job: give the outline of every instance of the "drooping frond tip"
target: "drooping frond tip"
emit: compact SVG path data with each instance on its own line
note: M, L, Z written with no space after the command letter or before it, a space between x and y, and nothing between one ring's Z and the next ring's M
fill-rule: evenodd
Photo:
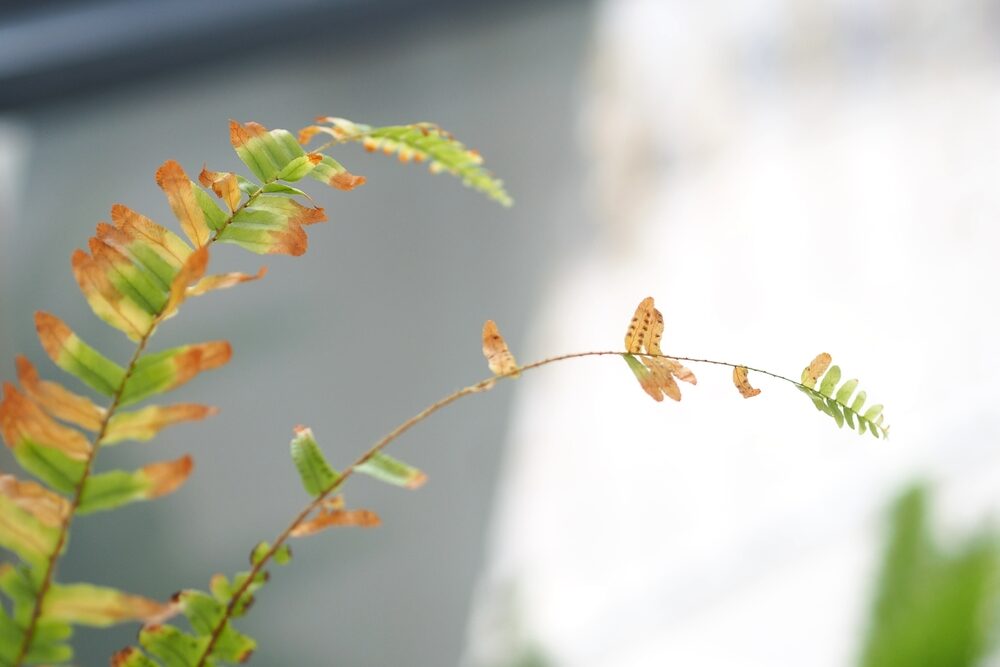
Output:
M331 143L360 142L368 152L380 151L387 155L397 155L400 162L427 163L431 173L448 173L460 179L465 185L486 195L504 206L511 206L514 202L503 186L503 182L482 167L483 159L477 151L469 149L448 132L434 124L425 122L394 126L376 127L353 122L343 118L327 116L316 118L317 124L300 129L298 138L300 143L307 144L317 135L322 134L333 138Z
M698 380L693 373L677 361L662 355L660 343L664 329L664 320L661 312L655 308L653 297L647 297L640 302L628 327L624 342L627 353L623 358L636 377L644 391L659 403L666 396L676 401L681 401L681 392L675 380L680 380L696 386Z
M840 367L832 364L832 356L825 352L816 356L802 372L799 389L808 395L817 409L833 418L840 428L845 424L860 434L870 432L875 439L888 437L889 427L884 424L883 406L879 404L864 408L867 397L866 391L858 391L855 395L858 385L858 379L850 379L840 384L842 373Z

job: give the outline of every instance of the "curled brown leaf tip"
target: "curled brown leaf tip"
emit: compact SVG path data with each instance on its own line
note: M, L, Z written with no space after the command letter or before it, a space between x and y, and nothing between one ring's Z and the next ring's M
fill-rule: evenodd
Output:
M425 485L428 478L425 472L420 471L420 472L414 475L410 478L406 484L406 488L411 489L417 489Z
M744 398L751 398L760 394L761 390L751 386L748 380L748 369L743 366L738 366L733 368L733 380L734 384L740 393Z
M496 324L493 320L488 320L484 323L482 335L482 349L491 371L496 375L510 375L514 377L518 376L518 366L504 339L500 333Z
M58 359L64 346L73 335L72 330L59 318L51 314L39 310L35 315L36 329L42 345L47 353L54 362Z
M231 143L234 148L239 148L246 144L250 140L251 136L245 127L238 122L232 119L229 120L230 139Z
M820 377L824 374L832 362L832 358L830 354L823 352L816 356L803 371L801 379L802 384L807 387L812 388Z
M303 537L315 534L325 529L335 527L356 527L371 528L381 525L381 519L376 513L370 510L362 509L349 510L343 509L329 509L324 507L313 517L301 523L289 533L293 537Z
M149 498L155 498L172 493L184 483L193 470L193 459L189 454L178 459L150 464L141 468L150 482Z
M137 649L131 647L127 647L120 650L113 655L110 661L110 667L123 667L129 659L135 655Z
M347 171L343 171L336 174L330 178L330 185L340 190L349 191L365 184L367 179L363 176L353 174Z

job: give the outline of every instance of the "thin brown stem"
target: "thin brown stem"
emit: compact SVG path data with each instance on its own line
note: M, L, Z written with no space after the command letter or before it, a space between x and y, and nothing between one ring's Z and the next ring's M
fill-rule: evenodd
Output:
M342 145L342 144L360 140L370 135L370 132L363 132L361 133L344 135L344 136L338 138L332 139L309 151L311 153L318 153L323 151L336 145Z
M57 564L67 540L71 526L82 501L87 482L91 477L94 463L111 422L120 405L125 388L155 331L165 316L165 312L161 310L154 318L148 330L140 337L135 350L126 368L121 383L117 388L106 410L90 448L81 477L74 488L68 511L61 525L55 546L48 558L42 580L36 593L35 603L16 658L13 663L13 667L20 667L30 650L39 622L45 598L52 585ZM258 190L235 209L205 245L211 245L228 226L237 214L251 204L263 190Z
M630 353L619 351L589 351L549 357L520 367L506 374L491 377L456 391L440 399L400 424L380 439L345 469L335 481L302 509L275 539L268 550L253 565L243 584L234 591L222 615L213 629L210 637L195 667L204 667L213 649L244 595L259 573L299 526L332 494L337 492L359 467L409 430L435 413L468 395L485 392L493 388L499 380L516 378L523 372L534 370L558 362L589 357L610 356L624 357ZM799 382L768 371L730 362L677 356L634 353L633 356L648 357L662 357L686 362L710 364L733 368L742 367L803 388Z

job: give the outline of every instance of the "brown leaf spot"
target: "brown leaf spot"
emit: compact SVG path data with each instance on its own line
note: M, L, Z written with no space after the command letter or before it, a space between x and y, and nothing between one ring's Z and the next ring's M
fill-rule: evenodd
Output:
M641 352L646 345L650 330L653 321L654 301L652 297L647 297L640 302L629 325L625 338L625 348L627 352L632 353Z

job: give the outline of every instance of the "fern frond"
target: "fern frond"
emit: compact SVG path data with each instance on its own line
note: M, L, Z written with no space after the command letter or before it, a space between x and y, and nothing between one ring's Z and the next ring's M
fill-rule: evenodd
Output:
M138 638L141 647L128 647L115 654L111 661L113 667L169 667L180 664L191 666L205 664L217 665L242 663L247 661L257 646L256 640L232 627L231 620L243 616L251 606L255 596L268 580L269 575L262 565L271 561L283 566L291 561L291 551L286 544L272 550L270 543L263 542L255 546L250 555L251 570L238 573L231 579L219 573L211 578L209 592L192 589L181 591L171 601L171 610L182 615L186 621L185 627L161 623L148 624L141 629Z
M119 203L111 208L111 223L98 223L95 235L71 258L74 277L94 315L136 343L132 358L122 366L83 341L67 324L53 314L37 313L36 326L41 344L55 365L110 401L106 408L56 382L43 380L28 359L18 358L18 376L25 392L5 383L0 408L0 433L20 465L44 484L0 476L0 546L16 554L22 565L4 570L0 589L10 601L11 616L0 604L0 667L68 661L73 654L65 643L73 624L100 624L137 619L150 621L157 603L86 584L65 585L54 582L55 565L65 550L73 517L158 497L176 490L192 472L191 457L145 465L136 470L92 473L100 447L128 441L147 441L172 424L202 419L215 413L215 408L199 405L147 406L127 413L123 409L180 387L201 373L226 364L232 351L227 341L190 344L156 352L146 352L159 326L176 314L186 299L261 278L266 272L208 275L209 245L228 242L256 253L303 254L309 245L305 227L326 220L325 212L293 184L308 176L343 191L365 183L330 156L317 151L307 153L288 131L231 121L229 138L237 155L256 178L202 168L195 183L179 163L168 159L156 172L156 178L185 238ZM207 647L205 661L244 659L248 643L224 628L199 644L183 631L155 625L144 629L141 641L150 653L173 665L186 654L183 646ZM196 630L210 627L212 610L203 597L191 592L174 601ZM372 459L369 473L397 483L416 485L415 472L388 459ZM243 595L252 593L261 569L257 566L233 587ZM151 664L135 653L120 658L121 664ZM223 610L225 619L243 607L241 598ZM331 481L311 468L321 492ZM267 558L281 559L281 550L266 548Z
M660 344L664 328L663 314L654 307L654 298L648 297L640 302L630 323L625 336L625 347L627 354L623 355L625 361L636 377L644 391L659 403L666 396L676 401L681 401L681 393L675 379L697 385L697 379L693 373L673 358L663 356ZM641 356L641 363L635 356Z
M833 418L841 429L846 424L861 435L868 431L875 439L888 437L889 427L884 424L883 406L879 404L865 408L867 396L865 391L855 392L860 382L856 379L851 379L841 383L842 372L838 365L830 365L832 360L829 354L821 353L802 372L799 389L809 397L817 409Z
M361 143L368 152L380 151L387 155L397 155L400 162L427 163L431 173L448 173L460 179L466 186L478 191L505 206L511 206L513 201L503 186L503 182L482 167L483 159L479 153L466 147L449 133L433 123L425 122L405 125L374 127L335 117L317 117L316 122L322 124L305 127L299 132L299 143L306 144L319 133L333 137L333 143L352 141Z

